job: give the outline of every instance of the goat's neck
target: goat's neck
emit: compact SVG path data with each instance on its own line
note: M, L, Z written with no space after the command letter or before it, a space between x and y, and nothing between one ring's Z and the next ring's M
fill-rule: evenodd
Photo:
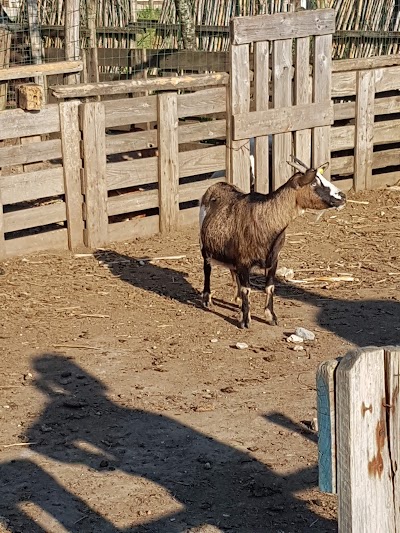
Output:
M297 205L297 197L296 190L290 187L284 185L272 193L268 199L267 203L268 207L268 211L272 214L274 220L280 228L283 231L290 223L292 221L300 215L304 211Z

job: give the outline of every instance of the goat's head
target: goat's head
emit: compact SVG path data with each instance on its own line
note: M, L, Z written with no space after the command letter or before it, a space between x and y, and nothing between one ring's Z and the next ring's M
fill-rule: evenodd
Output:
M291 186L298 191L297 198L297 204L302 209L308 209L321 210L331 208L335 208L340 209L344 207L346 202L346 195L338 189L335 185L323 177L323 173L330 164L326 163L317 169L307 168L303 163L299 162L304 167L304 170L299 168L299 166L292 163L289 163L299 170L290 180Z

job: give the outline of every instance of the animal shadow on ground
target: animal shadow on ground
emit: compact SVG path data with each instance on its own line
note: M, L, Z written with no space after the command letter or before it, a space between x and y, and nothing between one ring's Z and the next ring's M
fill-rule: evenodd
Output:
M318 309L317 320L320 327L358 346L384 346L400 344L400 302L392 299L382 300L377 299L359 300L351 300L334 298L315 293L288 283L282 283L278 285L277 298L295 300L310 304Z
M38 526L25 511L24 504L36 505L70 532L181 533L205 526L214 527L223 532L230 531L260 533L282 531L290 533L308 532L311 524L321 533L336 532L336 524L312 513L305 502L295 496L295 491L315 486L317 479L316 467L312 467L281 477L248 453L225 444L163 415L116 405L107 396L107 387L67 357L50 352L34 360L35 385L47 399L42 414L24 434L31 444L23 459L0 464L0 514L11 532L41 533L49 529ZM154 484L153 492L157 492L157 486L167 492L178 511L156 518L146 516L140 520L145 523L122 528L118 527L64 487L46 471L41 470L31 458L37 456L71 466L86 465L85 478L80 482L77 475L76 484L87 482L91 472L102 472L111 476L113 472L118 471ZM143 507L137 494L130 489L130 497L124 496L124 523L138 522L138 513ZM97 488L86 489L93 495ZM111 505L106 501L97 508ZM95 477L90 486L97 482Z

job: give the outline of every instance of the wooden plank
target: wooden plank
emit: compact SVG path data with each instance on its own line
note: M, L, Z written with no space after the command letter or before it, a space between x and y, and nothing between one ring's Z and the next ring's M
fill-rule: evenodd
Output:
M374 144L383 144L393 142L398 142L399 138L400 118L395 120L391 120L379 122L374 122Z
M225 169L226 160L225 157L225 146L221 145L219 146L203 149L184 152L179 152L179 174L180 178L213 172Z
M106 153L107 155L148 149L157 147L157 130L148 130L146 131L141 131L118 134L119 135L106 135Z
M387 172L380 174L374 174L371 183L371 189L377 189L389 187L398 184L399 180L399 174L398 170L393 172Z
M179 167L178 156L179 152L178 133L178 114L177 93L165 93L158 95L158 145L159 155L158 160L159 180L160 232L164 233L176 229L178 225L179 203L178 189L179 183Z
M343 156L341 157L335 157L331 159L331 175L339 175L354 174L354 156Z
M68 61L76 60L81 57L80 48L80 0L65 0L65 15L64 19L65 37L65 59ZM77 71L66 76L66 82L71 85L78 84L80 80L80 77Z
M334 120L336 121L350 119L355 118L355 112L356 106L355 102L342 102L340 103L336 103L333 105L334 109Z
M228 73L214 73L210 74L189 75L177 77L172 76L163 78L125 80L110 82L103 82L88 84L77 84L74 86L68 86L58 85L50 87L53 95L57 98L81 98L90 96L120 94L140 92L144 90L150 91L155 90L161 90L165 91L172 90L177 90L187 88L208 87L218 85L228 85L229 77Z
M107 164L106 168L107 180L107 189L110 190L120 189L154 183L158 181L158 157L154 157L128 161Z
M40 65L24 65L0 70L0 81L16 80L21 79L43 75L50 76L50 75L65 74L73 72L80 72L83 68L83 63L79 60L74 61L65 61L50 63L44 63Z
M63 171L62 167L57 167L34 172L30 172L14 175L0 177L0 188L3 205L14 204L21 202L58 196L64 194Z
M317 390L318 437L318 460L319 482L319 489L323 492L336 494L336 418L335 395L335 372L338 364L338 360L332 360L321 363L318 369L316 378Z
M68 240L70 250L77 250L83 246L83 241L84 223L82 213L83 202L81 176L82 161L80 152L81 134L79 127L79 101L59 103L62 146L64 177L65 197L68 226Z
M28 113L20 109L6 110L1 112L0 119L0 140L52 133L60 131L60 125L58 105L54 104L44 107L41 111L34 113Z
M234 115L233 120L233 127L234 139L238 140L260 135L279 134L286 132L301 131L323 125L331 125L334 121L333 105L330 103L325 103L306 104L263 111L254 111L246 113ZM308 147L310 153L310 144Z
M8 240L6 242L6 256L11 257L36 253L52 250L64 250L68 249L67 229L61 227L60 229Z
M346 192L350 191L353 187L353 179L342 179L338 180L335 180L335 186L336 186L341 190L344 192Z
M372 177L373 142L374 130L374 110L375 88L375 80L374 71L370 70L368 71L357 71L357 78L356 122L355 133L355 150L354 173L354 187L356 192L366 189L370 189Z
M179 215L179 225L182 226L193 225L197 223L198 225L199 215L199 206L196 206L196 207L184 209L182 210L181 208Z
M158 214L153 216L145 217L137 217L124 221L109 224L108 235L108 240L111 242L118 242L135 239L136 238L141 238L153 235L159 233L159 218Z
M315 36L314 45L314 59L313 82L313 99L315 103L325 103L330 106L331 100L331 75L332 35ZM320 126L313 129L312 144L312 162L315 169L326 162L330 162L330 126ZM324 172L324 177L330 179L330 167Z
M99 82L99 73L98 50L97 44L96 23L96 16L97 4L96 0L87 0L86 4L87 24L89 32L89 37L88 41L89 47L88 51L89 53L89 67L88 78L90 82Z
M276 41L273 45L273 75L272 79L273 93L273 105L274 109L285 108L292 105L292 81L291 77L292 61L292 39L282 41ZM292 147L292 133L276 134L273 139L273 156L272 163L273 167L272 180L272 186L273 190L277 189L290 178L292 171L291 167L287 163L293 150Z
M152 122L157 120L157 96L147 96L114 100L104 101L106 126L107 127L119 126L129 124L135 124L147 122Z
M295 44L296 48L295 62L294 97L295 105L299 106L311 103L312 89L310 82L310 39L306 37L297 39ZM311 129L296 130L294 135L295 151L295 156L309 166L311 165ZM302 125L302 121L297 123Z
M30 46L32 61L35 65L42 65L42 45L39 27L38 0L27 0L27 6L28 22L30 42ZM47 100L46 81L43 75L35 76L34 80L36 84L42 87L44 99Z
M199 200L205 192L210 186L225 180L222 178L214 178L197 182L180 185L179 190L179 202L182 203L194 200Z
M397 55L382 55L384 56L369 57L365 58L347 59L343 60L343 59L333 61L332 68L332 72L339 72L359 70L363 70L380 68L400 65L400 57Z
M400 150L398 148L386 150L378 151L373 153L372 164L372 169L383 168L393 166L400 166Z
M394 67L383 68L381 69L377 69L374 71L375 77L376 93L394 90L398 90L399 86L400 70L400 66L396 66Z
M26 209L4 213L4 231L5 233L52 224L65 221L66 219L66 204L61 201L55 203L43 205Z
M332 98L339 98L339 97L355 95L356 93L356 71L351 71L349 72L337 72L332 74Z
M104 245L108 239L107 191L106 172L105 139L105 114L104 105L99 102L90 102L79 106L80 113L83 143L83 191L85 199L86 227L84 233L84 241L86 246L93 248Z
M355 125L349 125L343 126L335 127L331 129L331 152L342 150L353 149L355 145ZM376 133L375 136L376 139Z
M218 88L214 88L197 91L193 93L189 93L178 95L178 117L181 118L193 116L207 115L213 113L226 112L226 91L224 87L220 87Z
M10 58L12 33L6 28L2 27L0 30L0 75L3 70L8 70L9 66ZM6 108L7 104L7 96L8 84L3 82L4 83L0 83L0 110L2 111Z
M231 20L231 43L237 45L266 40L272 41L330 34L334 33L335 29L335 11L332 9L321 9L317 10L307 10L291 13L277 13L270 15L248 16L236 17Z
M28 145L18 145L0 148L0 168L3 167L12 165L27 164L35 162L39 162L56 159L60 159L62 157L61 146L61 139L53 139L55 140L44 141L32 143Z
M394 511L394 521L397 530L400 523L400 484L398 466L400 463L400 426L399 403L399 387L400 365L400 347L388 347L384 349L385 363L386 389L386 399L385 403L387 408L388 438L389 457Z
M269 106L269 41L261 41L254 44L254 96L256 113L262 112L268 110ZM269 135L259 136L253 131L249 136L255 137L255 152L254 156L255 170L255 191L265 194L269 192ZM235 115L235 122L238 116L239 115Z
M178 133L179 143L188 142L194 142L202 140L223 139L226 137L226 120L214 120L192 124L181 124L178 128Z
M139 191L123 194L118 196L110 197L107 203L107 211L109 216L111 216L154 208L159 207L159 197L158 190L153 190L151 191Z
M249 46L245 44L243 45L232 45L230 52L231 73L230 96L230 121L235 114L243 113L250 111L250 82L249 59ZM231 182L245 192L250 192L250 145L249 141L237 141L232 138L229 143L230 159L230 178Z
M384 403L386 394L385 387L384 349L366 348L351 352L342 359L336 371L337 423L338 520L339 530L344 532L383 531L395 531L393 500L392 473L387 440L387 417Z

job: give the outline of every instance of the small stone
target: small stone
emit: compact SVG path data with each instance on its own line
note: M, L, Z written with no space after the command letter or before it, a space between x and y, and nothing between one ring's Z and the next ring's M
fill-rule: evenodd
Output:
M100 463L100 468L107 468L109 464L110 463L106 460L102 460Z
M316 432L318 432L318 420L316 417L312 419L311 424L311 429Z
M295 331L295 334L303 339L308 341L312 341L315 340L315 334L311 331L305 328L301 327L297 327Z
M286 340L288 341L286 342L298 343L302 343L304 339L296 334L291 334Z
M212 343L217 343L218 341L218 339L216 338L214 338L209 341Z
M207 461L204 465L204 468L208 470L211 469L211 464L208 462Z
M276 271L276 275L283 278L284 279L288 280L292 280L294 277L294 270L290 268L282 267Z
M293 351L304 351L304 347L301 345L298 344L292 347Z
M264 355L263 359L268 362L271 362L276 360L276 355L273 353L270 354L265 356Z
M235 346L237 349L242 350L246 349L248 348L248 344L243 342L237 342Z

